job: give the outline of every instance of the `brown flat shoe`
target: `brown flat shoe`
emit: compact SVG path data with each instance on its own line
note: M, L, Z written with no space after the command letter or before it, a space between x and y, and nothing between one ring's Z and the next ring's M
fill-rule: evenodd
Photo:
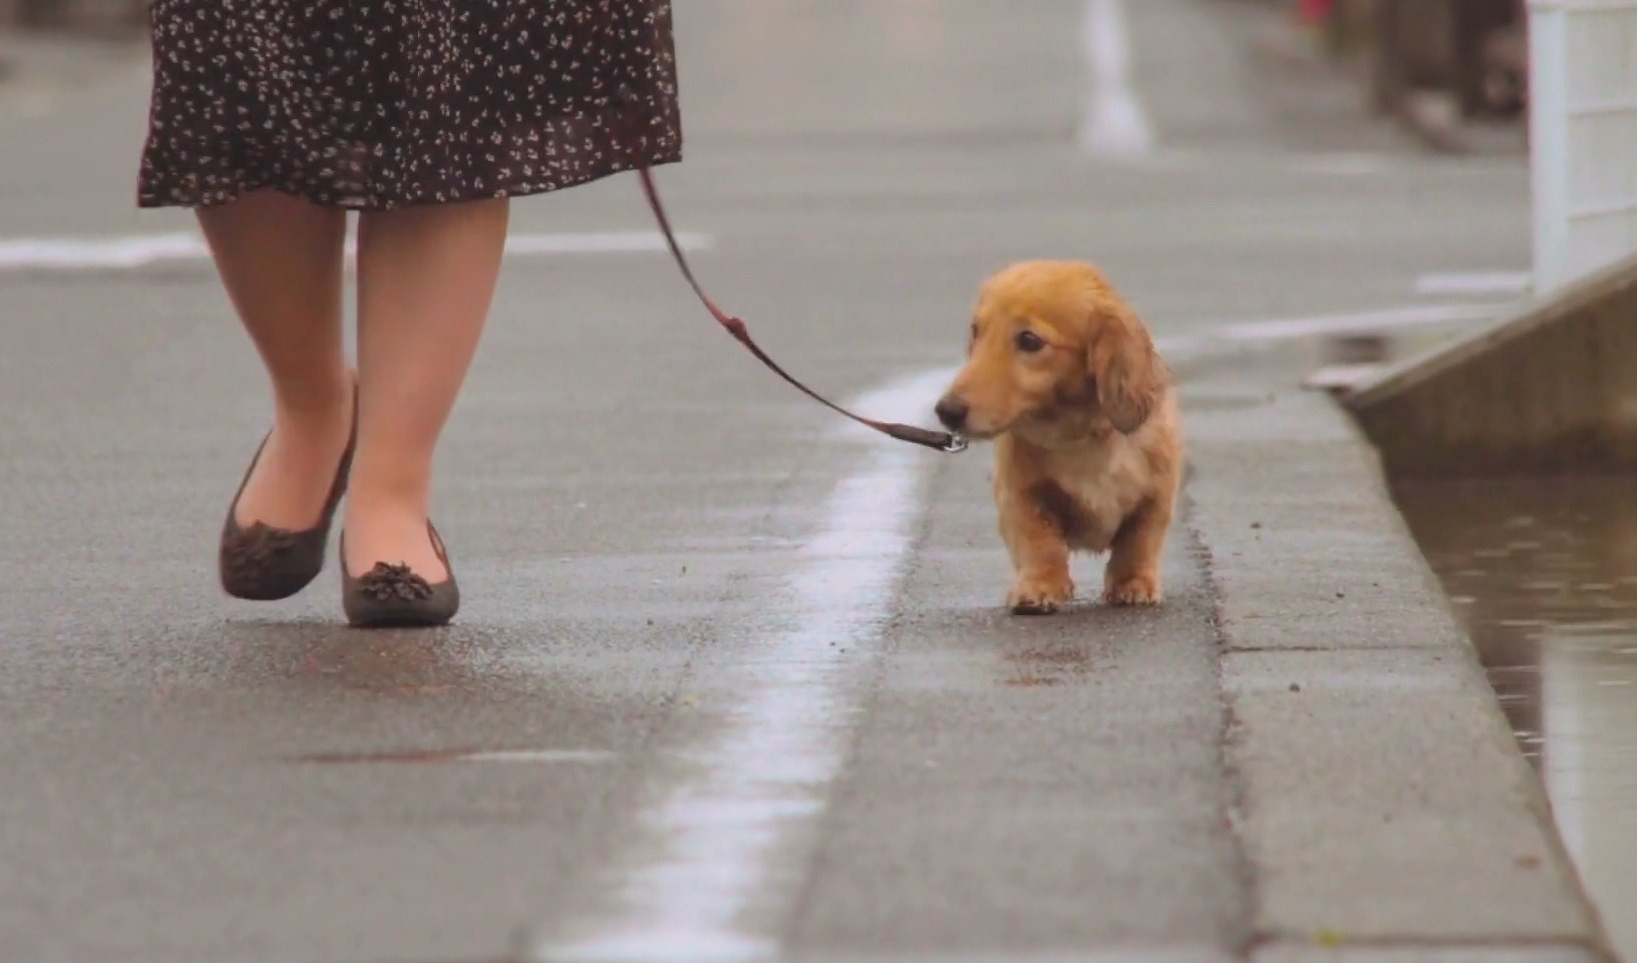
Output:
M430 627L445 625L456 615L460 604L459 588L443 542L430 521L426 525L433 549L448 574L445 580L432 584L403 564L376 563L371 570L356 579L347 572L344 552L345 532L340 539L340 557L343 608L350 625L363 628L406 627Z
M218 564L221 586L231 596L245 600L268 601L290 598L311 583L322 571L332 519L346 489L356 438L357 392L354 388L354 427L341 459L318 524L309 529L299 531L277 528L259 521L240 527L235 518L237 505L271 434L264 437L230 505L220 538Z

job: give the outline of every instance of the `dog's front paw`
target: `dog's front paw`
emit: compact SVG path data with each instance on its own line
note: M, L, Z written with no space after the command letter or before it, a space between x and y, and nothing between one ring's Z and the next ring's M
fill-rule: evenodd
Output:
M1105 588L1104 598L1107 604L1120 606L1135 605L1155 605L1161 602L1162 594L1159 576L1155 573L1141 573L1117 579L1109 579Z
M1020 577L1009 592L1006 603L1013 615L1046 615L1051 614L1068 605L1073 598L1074 588L1072 580L1066 577L1050 578L1024 578Z

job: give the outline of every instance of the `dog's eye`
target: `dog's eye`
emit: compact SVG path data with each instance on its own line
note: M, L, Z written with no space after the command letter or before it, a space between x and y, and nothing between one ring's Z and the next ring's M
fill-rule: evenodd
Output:
M1045 341L1031 331L1026 330L1018 333L1015 338L1015 345L1018 350L1027 353L1033 353L1043 349L1046 345Z

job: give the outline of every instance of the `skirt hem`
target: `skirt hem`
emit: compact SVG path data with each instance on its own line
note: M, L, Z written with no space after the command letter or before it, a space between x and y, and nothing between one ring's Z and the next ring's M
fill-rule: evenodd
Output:
M256 191L275 190L318 206L353 211L383 211L490 200L530 197L586 184L638 169L643 166L656 167L680 163L683 152L678 148L660 152L641 162L622 158L590 171L557 178L518 180L499 188L456 187L438 192L441 196L427 194L359 196L313 183L281 178L221 180L205 187L175 185L164 187L139 186L136 205L140 209L184 208L197 209L226 205Z

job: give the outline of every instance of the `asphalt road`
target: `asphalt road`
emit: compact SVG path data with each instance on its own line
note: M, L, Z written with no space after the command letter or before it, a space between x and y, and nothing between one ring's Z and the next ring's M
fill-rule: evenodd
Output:
M334 567L300 599L266 607L221 598L211 572L216 526L267 416L254 360L205 261L64 270L0 268L0 546L0 957L8 961L385 963L579 959L730 960L782 948L791 959L1026 959L1105 952L1190 960L1237 952L1249 934L1246 870L1226 828L1221 699L1209 590L1186 529L1169 548L1170 603L1156 613L1082 609L1058 620L1014 621L998 608L1008 572L988 501L985 451L949 458L862 436L781 384L717 331L660 254L642 252L513 257L484 347L442 453L438 516L466 596L458 624L435 633L357 633L341 628ZM709 238L695 266L774 354L814 384L886 414L928 422L940 371L956 362L976 283L1014 257L1080 256L1101 262L1161 336L1179 344L1230 322L1404 305L1421 271L1525 268L1524 173L1514 161L1434 161L1358 117L1346 91L1249 57L1242 5L1195 0L1130 3L1139 95L1159 136L1159 153L1127 163L1102 163L1073 148L1085 77L1078 3L1031 3L1026 17L989 0L791 3L678 3L689 160L660 174L678 226ZM186 231L185 216L130 208L145 89L130 71L0 122L0 241ZM632 177L515 206L519 234L648 230Z

